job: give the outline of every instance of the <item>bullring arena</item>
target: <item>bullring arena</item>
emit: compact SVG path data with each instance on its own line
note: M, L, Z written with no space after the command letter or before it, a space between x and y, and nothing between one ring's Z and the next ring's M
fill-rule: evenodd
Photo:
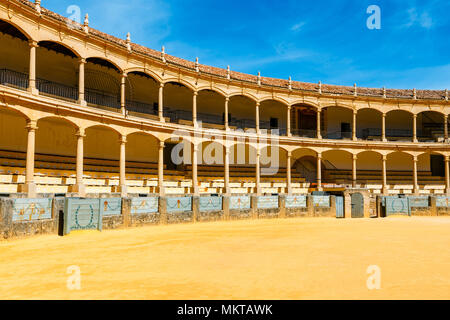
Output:
M208 66L182 59L132 43L130 33L121 40L89 27L88 16L81 25L42 7L41 1L1 0L0 13L0 233L5 240L0 242L1 280L0 298L232 299L379 298L449 298L450 286L448 236L450 189L448 119L449 110L448 90L433 90L350 87L276 79ZM82 291L66 291L66 266L79 265L84 278ZM382 290L368 290L366 268L377 264L383 273Z

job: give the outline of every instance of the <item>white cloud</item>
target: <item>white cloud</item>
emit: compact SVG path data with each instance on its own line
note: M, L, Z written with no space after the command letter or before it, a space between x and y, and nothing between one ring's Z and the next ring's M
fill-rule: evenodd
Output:
M408 15L408 19L406 23L402 25L403 27L408 28L415 26L419 26L426 29L430 29L434 26L434 22L433 19L428 11L423 11L423 12L419 14L417 10L417 8L411 8L407 11Z
M306 22L300 22L295 24L289 29L294 32L298 32L305 26Z

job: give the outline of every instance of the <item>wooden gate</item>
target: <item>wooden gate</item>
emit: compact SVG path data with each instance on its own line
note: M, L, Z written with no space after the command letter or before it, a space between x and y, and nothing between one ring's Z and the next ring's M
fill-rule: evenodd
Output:
M351 195L351 217L354 218L363 218L364 216L364 199L362 194L360 193L355 193Z
M90 199L70 198L66 198L64 214L64 235L69 234L73 230L102 230L102 216L100 208L100 199Z

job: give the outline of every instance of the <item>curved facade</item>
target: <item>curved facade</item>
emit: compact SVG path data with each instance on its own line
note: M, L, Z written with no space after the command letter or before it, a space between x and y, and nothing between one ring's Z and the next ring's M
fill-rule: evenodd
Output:
M0 139L1 193L26 192L31 197L39 193L156 193L305 193L309 190L342 190L348 188L364 188L374 193L449 193L449 171L448 116L450 109L447 90L410 90L378 89L311 84L244 74L184 60L131 43L130 36L123 41L90 28L87 21L80 25L28 1L1 1L0 6Z

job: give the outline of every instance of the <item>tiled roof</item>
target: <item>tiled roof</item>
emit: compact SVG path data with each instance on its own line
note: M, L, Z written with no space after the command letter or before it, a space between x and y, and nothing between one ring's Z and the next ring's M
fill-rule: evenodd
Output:
M354 95L354 87L322 84L320 87L318 84L292 81L291 84L293 90L311 91L318 92L320 88L322 93L326 94L345 95ZM358 96L383 97L385 92L387 98L391 98L414 99L414 94L413 90L407 89L390 89L370 88L358 87L357 92ZM446 98L446 90L416 90L416 99L425 99L442 100ZM89 27L89 34L102 39L126 48L126 41L124 40ZM180 66L192 70L196 70L196 63L167 54L164 55L167 63ZM141 45L132 43L131 47L133 51L142 54L161 60L161 52ZM41 14L65 23L69 23L76 28L82 30L83 26L65 17L41 7ZM227 70L225 69L199 64L199 72L221 77L227 77ZM267 77L261 77L261 85L288 88L289 84L288 80L279 79ZM258 83L258 78L257 76L234 71L230 71L230 79L254 83ZM29 7L34 8L34 3L27 0L15 0Z

